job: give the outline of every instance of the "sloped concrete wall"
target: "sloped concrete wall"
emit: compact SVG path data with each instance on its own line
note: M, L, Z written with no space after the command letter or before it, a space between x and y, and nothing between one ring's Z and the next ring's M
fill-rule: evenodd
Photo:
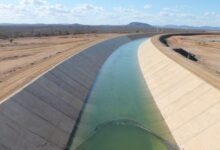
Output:
M61 150L65 148L84 102L100 69L107 58L120 46L132 40L143 37L145 35L132 35L120 37L106 41L93 46L78 54L64 62L45 74L16 94L0 105L0 150Z
M151 40L149 40L140 46L138 55L141 69L143 73L145 79L151 92L158 107L180 148L187 150L220 150L220 91L208 83L173 60L168 57L163 53L153 44Z

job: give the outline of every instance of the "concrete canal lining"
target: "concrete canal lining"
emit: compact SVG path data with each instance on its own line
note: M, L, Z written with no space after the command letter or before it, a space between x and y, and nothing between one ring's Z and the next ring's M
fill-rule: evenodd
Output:
M175 141L172 137L169 130L166 125L145 83L139 67L137 56L138 48L142 42L146 41L146 38L141 39L130 42L119 47L105 62L96 80L87 100L86 106L84 108L75 133L73 136L73 140L70 146L69 150L132 150L136 149L141 150L165 150L178 149Z
M163 49L159 49L152 41L152 38L141 45L139 49L139 61L144 77L157 105L159 108L173 136L180 147L185 150L215 150L220 149L219 138L220 140L220 94L219 90L178 63L166 55ZM171 51L167 50L167 54Z
M65 148L81 109L87 96L100 69L107 58L120 46L135 39L147 36L148 35L129 35L112 39L95 45L72 57L40 77L35 81L27 86L15 95L9 98L3 103L0 106L0 150L61 150Z

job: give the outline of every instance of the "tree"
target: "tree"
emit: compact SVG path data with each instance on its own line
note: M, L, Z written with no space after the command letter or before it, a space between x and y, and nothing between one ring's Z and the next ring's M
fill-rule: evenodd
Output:
M12 38L9 40L11 44L12 42L13 44L14 39Z

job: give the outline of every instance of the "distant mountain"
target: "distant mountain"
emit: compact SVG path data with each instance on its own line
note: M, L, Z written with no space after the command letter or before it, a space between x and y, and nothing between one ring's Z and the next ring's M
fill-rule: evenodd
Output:
M130 30L143 30L155 28L159 28L174 29L178 29L197 30L220 30L220 27L206 26L198 26L180 25L171 25L173 24L162 26L156 26L145 23L139 22L132 22L126 25L85 25L77 23L73 24L46 24L42 23L34 24L23 24L5 23L0 23L0 27L12 27L10 28L17 27L24 28L28 27L35 28L48 28L52 27L55 28L68 28L83 29L88 28L92 30L97 30L97 28L98 28L103 31L103 30L110 31L110 30L113 31L124 30L121 32L126 32L126 30L129 30L128 32L132 32Z
M84 25L77 23L73 24L71 25L73 26L84 26Z
M184 29L192 28L192 26L182 25L164 25L166 26L162 26L166 28L170 28L181 29L179 28Z
M128 26L132 27L145 28L150 28L154 27L150 25L150 24L138 22L132 22L127 25Z
M131 22L131 23L124 25L85 25L76 23L74 24L45 24L41 23L35 24L12 24L8 23L0 24L0 38L6 39L10 38L23 37L39 37L43 36L62 35L71 35L75 34L94 33L157 33L178 32L190 32L196 28L194 28L189 26L181 26L169 25L164 27L162 26L153 26L149 24L145 23L137 22ZM205 27L202 28L210 29L211 28ZM195 29L200 29L201 28L197 28ZM183 30L186 29L188 30Z
M186 29L201 30L220 30L220 27L205 26L195 26L181 25L166 25L162 27L166 28L179 29Z
M144 23L137 22L133 22L126 25L85 25L76 23L74 24L45 24L41 23L35 24L12 24L8 23L0 24L0 38L2 38L6 39L12 37L24 37L33 36L37 37L55 35L62 35L90 33L126 33L149 32L158 31L154 27L148 24Z
M106 27L110 28L114 28L117 27L121 28L123 27L129 29L127 28L132 29L136 28L138 29L142 28L141 29L153 28L153 26L149 24L145 23L137 22L132 22L126 25L86 25L75 23L76 24L71 24L71 26L78 27L87 27L85 26L89 27L93 27L108 28Z
M199 28L207 30L220 30L220 27L216 27L206 26L202 26Z

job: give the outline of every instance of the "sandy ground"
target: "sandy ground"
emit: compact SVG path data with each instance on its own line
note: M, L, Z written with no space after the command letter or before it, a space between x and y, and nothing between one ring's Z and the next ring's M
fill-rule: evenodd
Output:
M199 61L198 60L198 64L202 65L206 70L211 72L215 74L220 77L220 35L195 35L193 36L172 36L172 37L168 39L168 44L169 44L171 48L182 48L186 50L191 52L191 53L195 54Z
M163 117L180 148L186 150L220 150L220 145L219 141L220 137L220 94L219 90L198 76L196 73L203 74L206 78L210 78L206 71L202 72L204 69L199 67L198 65L187 60L163 45L158 41L158 37L154 37L141 45L139 48L138 56L140 67L146 82ZM214 77L211 81L215 81Z
M51 37L47 37L33 38L35 37L27 38L23 38L15 39L12 44L7 40L0 40L0 102L9 95L20 88L33 79L58 63L73 55L78 53L84 49L99 42L118 36L120 34L83 34L85 35L55 36Z

